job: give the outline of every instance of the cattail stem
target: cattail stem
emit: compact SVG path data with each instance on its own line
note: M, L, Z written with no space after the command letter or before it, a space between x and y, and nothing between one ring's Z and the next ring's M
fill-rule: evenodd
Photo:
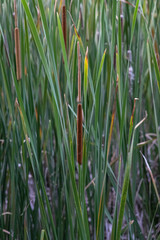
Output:
M62 25L63 35L65 44L66 52L67 50L67 37L66 22L66 11L65 0L63 0L62 11Z
M15 28L18 27L17 13L16 2L16 0L14 0L14 14L15 24Z
M21 78L21 61L20 46L19 30L18 27L17 12L16 4L16 0L14 0L14 9L15 17L14 15L15 19L15 29L14 33L15 39L15 47L16 63L16 68L17 80L20 80Z
M20 43L19 34L19 30L16 26L15 31L15 47L16 61L16 66L17 80L20 80L21 78L21 62L20 47Z
M83 136L82 121L82 104L80 103L78 103L77 110L77 160L80 165L82 164L83 150Z
M78 61L78 102L81 102L81 73L80 68L81 62L80 49L79 42L77 42L77 47Z

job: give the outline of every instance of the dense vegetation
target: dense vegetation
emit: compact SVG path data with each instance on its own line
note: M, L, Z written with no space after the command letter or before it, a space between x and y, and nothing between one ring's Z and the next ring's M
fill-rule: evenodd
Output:
M160 239L160 123L160 1L140 0L129 1L91 0L64 1L60 0L20 0L14 1L0 0L0 7L0 239L101 239L149 239ZM77 163L77 152L82 147L80 143L77 151L77 103L81 100L83 112L83 150L82 164ZM81 78L81 99L78 97L78 73ZM77 52L77 42L79 42L81 56ZM81 58L81 63L78 71L78 62ZM80 131L80 142L82 136Z

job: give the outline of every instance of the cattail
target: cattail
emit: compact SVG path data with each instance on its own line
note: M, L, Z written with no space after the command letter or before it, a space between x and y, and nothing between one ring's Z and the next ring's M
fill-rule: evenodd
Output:
M81 95L81 80L80 63L81 58L80 55L80 50L79 41L77 44L78 61L78 97L77 114L77 160L80 165L82 164L83 150L83 137L82 120L82 112Z
M19 33L19 29L17 28L15 28L15 47L16 61L16 66L17 80L20 80L21 78L21 61L20 50L20 46Z
M15 38L15 48L16 62L16 66L17 80L20 80L21 78L21 61L20 46L19 30L18 28L17 13L16 4L16 0L14 1L14 5L15 21L15 30L14 34Z
M63 35L65 44L66 52L67 50L67 37L66 22L66 11L65 0L63 0L62 9L62 25Z
M77 110L77 160L80 165L82 164L83 150L83 137L82 122L82 104L80 103L78 103Z

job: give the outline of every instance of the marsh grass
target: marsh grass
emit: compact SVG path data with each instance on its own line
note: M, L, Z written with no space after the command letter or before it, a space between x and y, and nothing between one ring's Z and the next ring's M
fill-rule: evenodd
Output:
M160 233L160 189L159 185L160 161L160 72L159 65L160 43L160 5L159 1L102 1L61 1L24 0L10 1L0 0L0 138L0 239L121 239L160 239ZM77 110L77 94L78 96L78 113Z

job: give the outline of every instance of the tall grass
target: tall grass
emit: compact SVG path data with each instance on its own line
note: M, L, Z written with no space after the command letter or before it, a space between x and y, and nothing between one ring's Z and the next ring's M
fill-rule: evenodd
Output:
M160 188L159 184L160 164L160 70L159 66L160 42L160 5L159 1L116 1L100 0L76 1L58 1L27 0L7 1L1 0L0 7L0 138L0 239L132 239L160 239Z

